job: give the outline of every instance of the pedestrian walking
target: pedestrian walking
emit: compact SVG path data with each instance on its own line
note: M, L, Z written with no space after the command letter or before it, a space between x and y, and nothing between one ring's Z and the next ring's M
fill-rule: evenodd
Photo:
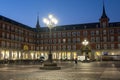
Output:
M77 63L78 65L77 59L76 57L74 61L75 63L75 69L77 69Z

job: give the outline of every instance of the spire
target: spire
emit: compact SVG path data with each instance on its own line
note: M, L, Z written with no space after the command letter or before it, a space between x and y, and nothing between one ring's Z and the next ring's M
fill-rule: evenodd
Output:
M103 10L101 18L108 18L109 19L106 14L104 3L104 0L103 2Z
M108 27L109 25L109 19L106 14L104 3L104 0L103 3L103 10L101 18L99 19L100 23L100 26L103 27Z
M38 14L37 19L36 29L40 29L39 19L39 15Z

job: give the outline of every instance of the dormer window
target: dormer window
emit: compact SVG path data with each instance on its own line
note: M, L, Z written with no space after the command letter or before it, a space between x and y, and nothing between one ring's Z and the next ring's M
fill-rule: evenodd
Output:
M73 27L73 29L76 29L76 27Z
M84 28L85 30L87 26L85 24Z
M96 28L99 28L97 23Z

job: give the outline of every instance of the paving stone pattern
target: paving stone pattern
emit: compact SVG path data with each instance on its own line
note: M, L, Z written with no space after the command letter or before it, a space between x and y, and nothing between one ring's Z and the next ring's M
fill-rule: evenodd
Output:
M0 67L0 80L120 80L120 63L118 62L94 62L86 63L78 62L78 64L76 67L73 62L69 63L70 62L66 62L62 63L59 63L57 64L63 68L60 70L40 70L39 67L43 65L11 65L11 66L9 65Z

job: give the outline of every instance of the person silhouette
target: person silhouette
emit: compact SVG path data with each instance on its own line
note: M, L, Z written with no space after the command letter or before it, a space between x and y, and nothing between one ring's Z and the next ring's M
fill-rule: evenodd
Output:
M74 61L75 63L75 69L77 69L77 66L78 62L76 57Z

